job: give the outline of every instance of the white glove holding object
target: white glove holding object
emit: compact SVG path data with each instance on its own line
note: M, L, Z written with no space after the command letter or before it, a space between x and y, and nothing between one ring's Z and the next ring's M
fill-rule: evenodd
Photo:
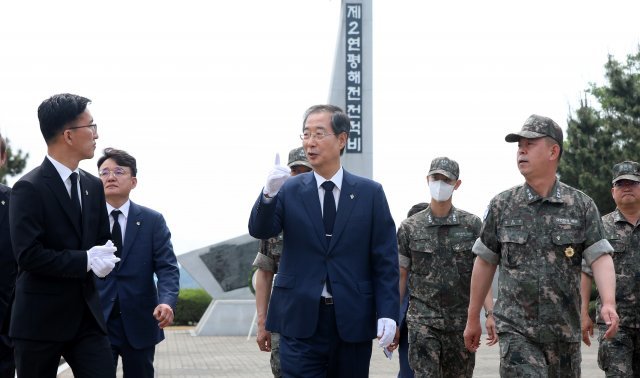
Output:
M283 166L280 165L280 157L278 152L275 159L275 165L269 173L262 193L271 198L275 196L285 182L290 176L290 171L289 167Z
M394 320L387 318L379 318L377 325L377 336L379 340L379 346L385 348L391 344L395 336L396 332L396 323Z
M114 268L116 263L120 261L120 258L114 257L94 257L91 261L91 269L99 278L103 278L107 276Z

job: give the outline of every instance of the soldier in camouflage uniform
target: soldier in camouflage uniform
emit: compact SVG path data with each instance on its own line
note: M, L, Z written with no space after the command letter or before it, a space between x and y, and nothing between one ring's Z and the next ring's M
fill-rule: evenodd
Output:
M282 377L280 368L279 345L279 335L275 333L271 333L265 329L265 325L269 300L274 276L277 272L282 249L283 234L282 233L276 237L260 241L258 253L252 265L257 268L256 275L256 283L255 288L258 330L257 331L257 342L261 351L270 351L271 355L270 359L272 374L277 378ZM288 166L291 170L291 175L294 176L298 174L311 171L312 167L308 161L303 146L290 151L288 162Z
M614 211L602 217L606 237L614 249L613 257L616 276L616 294L617 310L620 317L619 331L614 338L608 340L603 338L606 328L603 320L599 315L597 321L600 332L599 340L598 363L600 368L605 371L607 377L640 377L640 228L638 228L640 217L640 163L626 161L613 166L612 195L617 207ZM583 341L590 346L589 336L593 334L593 325L588 313L588 306L591 289L592 271L584 265L582 279L582 307ZM599 311L602 307L602 300L599 296L596 303Z
M480 236L472 248L478 258L474 265L465 341L467 348L473 352L478 348L480 335L479 312L485 294L490 287L496 267L501 266L497 300L494 313L500 341L500 376L508 377L579 377L581 360L580 345L580 279L582 258L592 268L603 300L601 315L608 326L605 337L611 338L617 332L618 318L615 308L615 276L611 254L613 250L606 238L596 205L587 195L557 180L556 173L562 150L563 137L561 128L550 118L532 115L525 122L520 132L506 135L506 142L518 142L517 161L519 171L525 177L525 183L498 194L490 202Z
M409 286L410 294L408 311L406 317L409 336L409 363L416 377L472 377L476 356L464 347L463 332L466 321L471 275L474 258L471 248L480 231L481 221L477 216L452 206L452 194L460 185L458 163L446 157L439 157L432 161L427 177L432 198L429 207L403 221L398 231L401 298L406 294L407 278L410 270ZM490 295L487 310L491 310L494 304Z

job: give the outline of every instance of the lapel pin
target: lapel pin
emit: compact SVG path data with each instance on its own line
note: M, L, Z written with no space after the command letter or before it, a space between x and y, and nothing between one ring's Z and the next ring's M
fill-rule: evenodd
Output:
M2 199L1 203L4 207L5 204L5 201L3 200Z
M350 194L350 199L354 200L353 199L355 198L355 195L354 194Z
M88 190L85 190L85 195L88 196L89 192L88 194Z
M136 224L138 226L140 226L141 222L139 221L137 221Z

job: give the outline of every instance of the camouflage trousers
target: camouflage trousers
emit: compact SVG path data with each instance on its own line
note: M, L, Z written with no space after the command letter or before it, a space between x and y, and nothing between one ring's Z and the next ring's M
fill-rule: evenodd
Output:
M640 329L624 327L620 327L615 337L608 340L604 339L604 335L607 329L607 325L598 325L599 329L599 340L598 365L605 373L607 377L640 377Z
M271 349L270 362L272 373L274 376L274 378L282 378L282 373L280 363L280 335L277 333L271 333Z
M475 364L475 354L469 352L464 346L463 331L447 332L441 331L425 325L416 323L408 323L409 357L409 363L414 373L414 377L419 378L433 377L437 378L452 377L458 378L463 377L472 377Z
M579 378L581 374L581 354L579 342L563 342L537 343L522 335L515 333L499 333L500 355L500 376L506 378L522 377L531 378L563 378L572 377Z

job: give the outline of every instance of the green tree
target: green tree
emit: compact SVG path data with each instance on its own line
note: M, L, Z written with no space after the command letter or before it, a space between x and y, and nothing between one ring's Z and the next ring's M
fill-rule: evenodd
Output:
M613 165L624 160L638 161L640 138L640 45L636 55L628 55L625 64L619 62L610 55L604 67L606 82L602 85L591 83L584 99L580 100L580 106L568 120L567 136L558 172L563 182L580 189L593 198L602 214L610 213L616 207L611 197L611 169ZM590 105L586 96L593 98L597 106Z
M29 154L24 152L19 148L16 153L11 146L9 138L5 138L6 144L7 161L4 166L0 167L0 183L7 184L7 177L14 176L20 174L24 170Z

